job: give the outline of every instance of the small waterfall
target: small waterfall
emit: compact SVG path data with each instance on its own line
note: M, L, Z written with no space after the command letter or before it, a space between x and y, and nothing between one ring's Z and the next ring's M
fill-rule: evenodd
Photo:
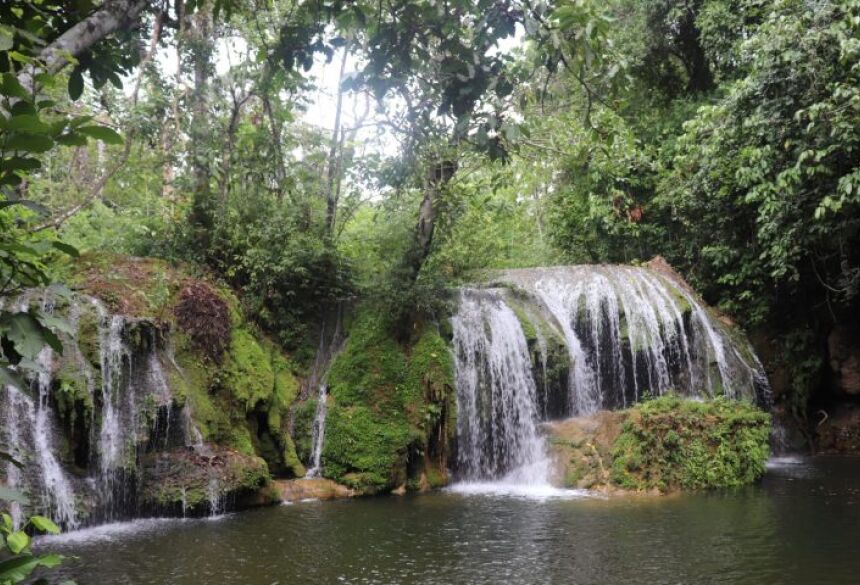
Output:
M3 423L4 434L3 439L4 450L10 454L19 464L24 465L27 450L24 443L21 426L22 418L28 423L32 420L28 413L33 412L32 401L13 386L4 386L3 410L0 419ZM6 483L10 488L18 490L23 487L22 478L22 469L10 461L6 465ZM13 521L13 525L16 530L23 526L24 516L21 503L11 501L9 511Z
M546 484L549 467L539 424L547 419L591 414L599 410L624 408L644 398L674 392L695 398L721 396L758 402L761 406L769 407L769 390L762 366L743 337L735 338L690 291L655 269L624 266L574 266L504 271L489 287L461 289L457 313L452 317L458 414L456 475L461 482L499 481L520 484ZM567 356L550 355L548 340L566 347ZM553 387L548 387L548 370L553 370Z
M317 387L317 399L314 417L311 427L311 449L308 468L305 477L310 478L323 477L322 456L325 440L328 393L329 389L326 379L327 370L332 360L342 347L345 341L342 328L343 307L339 302L334 313L324 320L320 328L320 340L312 367L303 392L303 397L308 397L313 388Z
M52 352L48 347L39 353L38 364L42 370L31 387L34 398L12 386L5 386L2 404L2 420L4 428L4 448L20 463L25 465L24 470L9 462L6 467L6 483L12 488L28 492L32 503L67 529L74 529L80 524L77 517L75 489L55 455L54 440L53 412L49 404L50 370L52 363ZM21 504L13 503L10 510L15 526L20 527L25 519ZM32 461L36 464L32 467L27 465Z
M29 495L32 505L48 514L59 524L67 529L74 529L79 525L75 491L72 480L68 477L55 453L55 437L58 433L50 400L54 361L54 351L46 346L39 353L36 359L37 374L31 382L28 394L12 386L5 386L0 418L5 428L4 446L25 468L21 469L9 462L6 468L6 481L11 487L24 491ZM23 523L25 512L20 504L13 504L11 508L14 523L19 526ZM17 304L17 310L21 312L29 310L34 293L22 295ZM50 315L53 311L53 303L46 294L41 299L41 310ZM32 461L36 466L28 465Z
M75 529L78 525L75 503L75 495L71 483L54 454L52 423L54 419L49 404L53 352L50 348L44 347L37 358L40 369L34 389L38 398L33 420L35 456L42 473L43 498L46 508L52 511L52 517L68 529Z
M223 512L224 508L224 495L221 488L219 479L213 475L209 480L207 487L207 499L209 503L209 516L212 518L220 516Z
M125 319L119 315L109 315L100 303L93 301L99 316L99 330L102 380L101 389L102 413L96 453L99 465L98 494L103 512L110 521L118 518L129 495L127 467L134 465L134 453L128 452L134 449L135 440L134 433L137 428L137 414L134 396L131 386L123 393L124 387L131 378L131 352L123 338Z
M202 436L191 418L190 408L174 409L171 390L163 364L172 363L170 351L162 347L157 329L152 323L112 314L97 300L89 297L71 297L65 315L73 333L61 333L62 355L45 346L37 356L38 371L29 381L27 392L8 386L0 386L0 450L10 452L24 467L5 462L0 469L0 480L29 496L29 505L11 504L10 509L17 527L30 513L49 516L68 530L83 525L132 517L138 509L141 456L151 451L165 451L191 443L197 453L207 455ZM38 291L29 291L15 301L18 311L28 311ZM71 464L87 474L85 478L65 472ZM54 313L49 297L40 306L46 314ZM215 504L223 510L222 497Z
M745 357L699 301L683 287L648 269L624 266L574 266L568 267L506 271L503 280L519 287L544 309L553 325L563 334L570 361L568 389L571 415L590 414L600 409L622 408L647 396L656 396L672 391L695 397L723 395L733 398L758 399L766 383L755 355Z
M539 417L537 412L536 389L529 352L521 325L514 312L506 305L497 291L468 289L461 292L458 312L452 320L454 337L458 412L457 425L457 467L459 479L467 481L483 481L501 478L508 483L543 485L547 483L549 466L544 442L538 430Z
M325 427L327 410L326 405L328 387L326 383L321 383L315 411L315 416L312 428L312 445L311 458L312 466L306 473L306 478L314 478L321 475L321 459L325 435Z

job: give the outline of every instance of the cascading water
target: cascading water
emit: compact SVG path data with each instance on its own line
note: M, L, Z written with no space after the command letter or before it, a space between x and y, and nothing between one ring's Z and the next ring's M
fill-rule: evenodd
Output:
M9 461L6 465L6 482L11 489L19 489L22 484L22 470L19 465L23 466L24 456L26 452L21 431L21 419L23 418L29 422L30 418L27 414L32 410L32 401L13 386L5 386L3 400L3 417L1 417L5 431L3 438L3 443L5 451L14 458L15 462ZM13 525L16 530L22 526L24 518L21 503L12 500L9 511L13 521ZM25 416L22 418L22 410Z
M49 401L54 364L54 353L47 345L39 353L36 360L38 374L29 386L30 395L12 386L5 386L0 419L4 422L5 434L3 447L26 468L27 461L34 460L35 468L28 474L11 462L6 465L6 482L11 488L24 490L39 508L46 511L54 520L67 529L75 529L78 525L75 491L72 482L55 455L54 437L58 430L54 427L54 415ZM20 504L15 503L11 509L14 524L18 527L22 524L24 513ZM30 295L21 298L18 308L21 312L29 310ZM53 307L47 298L42 298L41 309L48 314L53 313Z
M97 447L97 453L99 466L98 493L107 520L117 519L127 495L127 477L124 469L129 465L129 448L134 446L128 432L136 429L137 419L133 392L122 393L125 375L127 381L131 376L131 354L123 338L124 320L121 315L109 315L100 303L93 301L99 316L99 332L101 352L102 394L102 414ZM129 416L123 418L124 409Z
M53 418L49 404L53 351L46 346L40 353L38 359L40 370L37 378L35 391L38 398L33 422L35 455L42 473L43 500L46 508L52 511L52 516L67 529L75 529L78 523L75 505L75 495L71 483L54 455L52 422Z
M192 422L187 407L176 413L162 359L171 364L169 353L161 347L154 325L111 314L99 301L86 297L75 297L68 301L67 321L74 334L61 333L63 354L46 347L37 355L38 374L33 376L26 391L12 386L0 387L0 451L9 452L22 467L6 462L0 469L0 481L28 495L29 503L26 508L14 502L10 510L18 527L27 513L48 515L68 530L93 522L113 521L135 515L138 504L139 459L142 453L173 448L191 443L200 445L199 452L205 455L201 435ZM28 311L35 294L26 292L17 302L17 311ZM86 473L86 479L65 472L71 465ZM53 309L50 302L42 302L41 311L50 314ZM61 396L73 396L77 402L58 402ZM86 348L82 344L82 329L88 330ZM223 510L223 498L217 497L215 508Z
M458 313L452 318L456 364L457 404L458 408L457 431L458 440L457 467L460 479L464 481L485 481L500 478L509 483L544 485L547 481L549 467L544 442L538 430L539 417L536 405L536 390L529 353L522 327L515 314L504 302L496 290L464 290L461 294Z
M648 395L655 396L671 391L694 397L722 396L757 400L764 382L760 366L751 351L747 356L691 293L650 269L624 266L573 266L569 267L507 271L503 279L522 290L544 308L552 325L560 330L568 350L570 363L568 389L571 415L589 414L601 409L623 407Z
M623 408L646 397L672 392L696 398L721 395L737 399L746 399L767 407L769 393L762 367L748 345L732 336L685 286L652 269L621 266L576 266L505 271L496 279L493 287L461 290L457 314L452 318L458 407L457 432L457 477L461 482L494 481L545 484L549 467L539 424L548 419L591 414L602 409ZM551 358L548 340L556 340L562 351ZM561 372L554 387L548 383L550 371Z
M305 391L306 397L315 386L317 390L317 399L314 418L311 428L311 449L308 468L305 478L315 478L323 476L322 456L325 438L328 392L329 388L326 379L327 369L333 358L340 350L345 340L342 329L342 305L338 304L335 312L323 321L320 330L320 339L313 366L306 382Z
M326 415L327 413L326 403L328 390L327 384L321 382L315 412L315 416L312 428L311 447L312 447L311 456L312 467L306 473L306 478L313 478L318 477L321 473L321 457L324 444Z

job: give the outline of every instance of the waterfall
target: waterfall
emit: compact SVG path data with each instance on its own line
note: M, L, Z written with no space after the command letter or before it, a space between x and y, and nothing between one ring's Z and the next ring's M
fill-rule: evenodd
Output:
M28 415L32 410L32 401L13 386L7 384L4 388L3 407L1 420L5 430L4 437L4 450L23 466L26 450L21 430L21 418L25 419L29 423L31 419ZM10 460L6 465L6 482L11 489L20 489L22 485L22 469ZM10 503L9 512L13 521L13 525L16 530L23 526L24 515L21 504L14 501Z
M106 519L113 520L118 517L128 496L126 468L134 463L128 449L133 449L134 439L133 434L137 427L137 414L132 387L123 393L124 386L131 378L131 352L123 338L125 319L119 315L109 315L100 303L93 301L99 316L99 331L102 381L101 388L102 413L96 453L99 465L98 494Z
M59 333L63 346L62 355L45 346L37 356L37 369L25 391L11 386L0 386L0 450L9 452L23 467L5 462L0 469L0 477L7 485L28 495L29 505L11 504L10 512L17 527L28 514L47 515L68 530L90 523L117 520L134 515L138 508L139 458L144 452L166 450L193 442L197 453L207 454L199 431L193 423L189 407L174 410L172 393L163 364L173 363L169 352L160 347L159 334L151 323L112 314L97 300L85 296L68 299L67 320L72 333ZM17 311L28 311L38 291L28 291L15 301ZM50 297L43 299L40 309L48 314L54 313ZM216 497L215 508L223 509L223 497ZM66 471L73 464L80 470L74 476Z
M66 529L75 529L78 525L75 492L71 482L55 455L54 442L53 412L48 403L52 360L52 352L48 347L39 353L38 362L41 370L31 387L32 397L11 385L5 386L2 404L4 435L4 448L20 463L24 465L24 470L9 461L6 467L6 481L10 488L27 491L32 503L43 510ZM20 527L25 519L22 507L19 503L12 503L10 512L15 526ZM27 465L33 459L36 466L28 469Z
M649 269L624 266L573 266L566 267L507 271L502 279L520 288L544 309L549 321L563 334L570 361L568 386L570 415L590 414L600 409L624 407L645 397L661 395L671 391L695 397L725 396L755 400L765 383L755 354L745 355L698 299L680 285Z
M308 396L313 388L317 387L317 399L313 421L311 427L311 449L309 461L309 467L305 475L306 478L314 478L323 476L322 455L325 439L328 393L329 389L326 379L328 367L345 342L342 328L343 306L339 302L334 313L323 320L320 329L320 338L313 365L307 380L303 396Z
M695 398L722 396L769 405L769 392L761 364L744 338L736 336L681 283L648 268L621 266L572 266L505 271L486 287L461 289L457 312L452 319L458 413L456 475L461 482L497 481L520 484L546 484L549 466L539 423L552 418L587 415L602 409L624 408L644 398L673 392ZM551 355L548 339L557 340L560 354ZM547 379L550 368L557 374L551 388Z
M32 420L35 440L34 445L36 458L41 471L44 503L47 509L51 510L53 518L68 529L75 529L78 524L75 506L75 495L71 483L54 454L52 425L53 419L52 412L48 402L51 384L51 376L53 353L50 348L44 347L37 358L40 369L36 382L37 402Z
M209 503L209 515L211 519L219 516L223 513L224 503L224 495L221 489L220 483L218 479L214 474L209 480L207 487L207 499Z
M324 442L326 417L327 411L326 404L328 387L326 383L321 383L319 387L319 392L315 412L315 416L312 428L312 446L311 457L312 467L306 472L306 477L311 478L318 477L321 473L321 459Z
M457 426L457 466L459 478L468 481L482 481L501 478L510 483L546 485L549 468L545 445L539 432L535 382L532 373L530 356L522 328L514 312L505 304L497 290L467 290L461 292L458 312L452 320L454 337L458 413Z
M37 374L30 384L30 395L10 385L5 387L0 418L5 428L5 447L20 463L25 464L23 471L9 461L6 468L6 482L10 487L25 491L34 505L48 514L59 524L67 529L75 529L79 524L76 503L76 496L72 481L67 475L55 453L54 438L58 430L55 426L55 417L49 400L54 366L54 354L52 349L45 345L36 358ZM13 523L17 526L22 525L25 513L20 504L14 503L11 508ZM18 300L17 311L22 312L29 310L32 294L25 294ZM46 295L41 300L41 310L48 314L53 314L53 305ZM35 469L28 469L26 465L31 459L35 461Z

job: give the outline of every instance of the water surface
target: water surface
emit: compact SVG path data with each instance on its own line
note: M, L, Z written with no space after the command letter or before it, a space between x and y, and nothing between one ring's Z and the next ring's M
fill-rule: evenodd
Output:
M320 583L373 584L540 584L607 585L708 584L761 585L855 584L860 582L860 459L777 459L762 484L739 490L656 498L591 498L575 492L558 498L501 490L494 495L477 490L332 502L310 502L233 514L216 520L151 520L87 530L41 541L40 547L79 557L64 564L63 573L82 584L283 585Z

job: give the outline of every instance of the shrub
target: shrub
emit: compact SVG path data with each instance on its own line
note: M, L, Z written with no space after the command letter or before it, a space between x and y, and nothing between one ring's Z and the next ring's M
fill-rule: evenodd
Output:
M178 324L188 335L196 349L215 362L220 362L222 357L230 342L231 336L231 323L228 305L207 283L197 280L190 280L181 291L174 311Z

